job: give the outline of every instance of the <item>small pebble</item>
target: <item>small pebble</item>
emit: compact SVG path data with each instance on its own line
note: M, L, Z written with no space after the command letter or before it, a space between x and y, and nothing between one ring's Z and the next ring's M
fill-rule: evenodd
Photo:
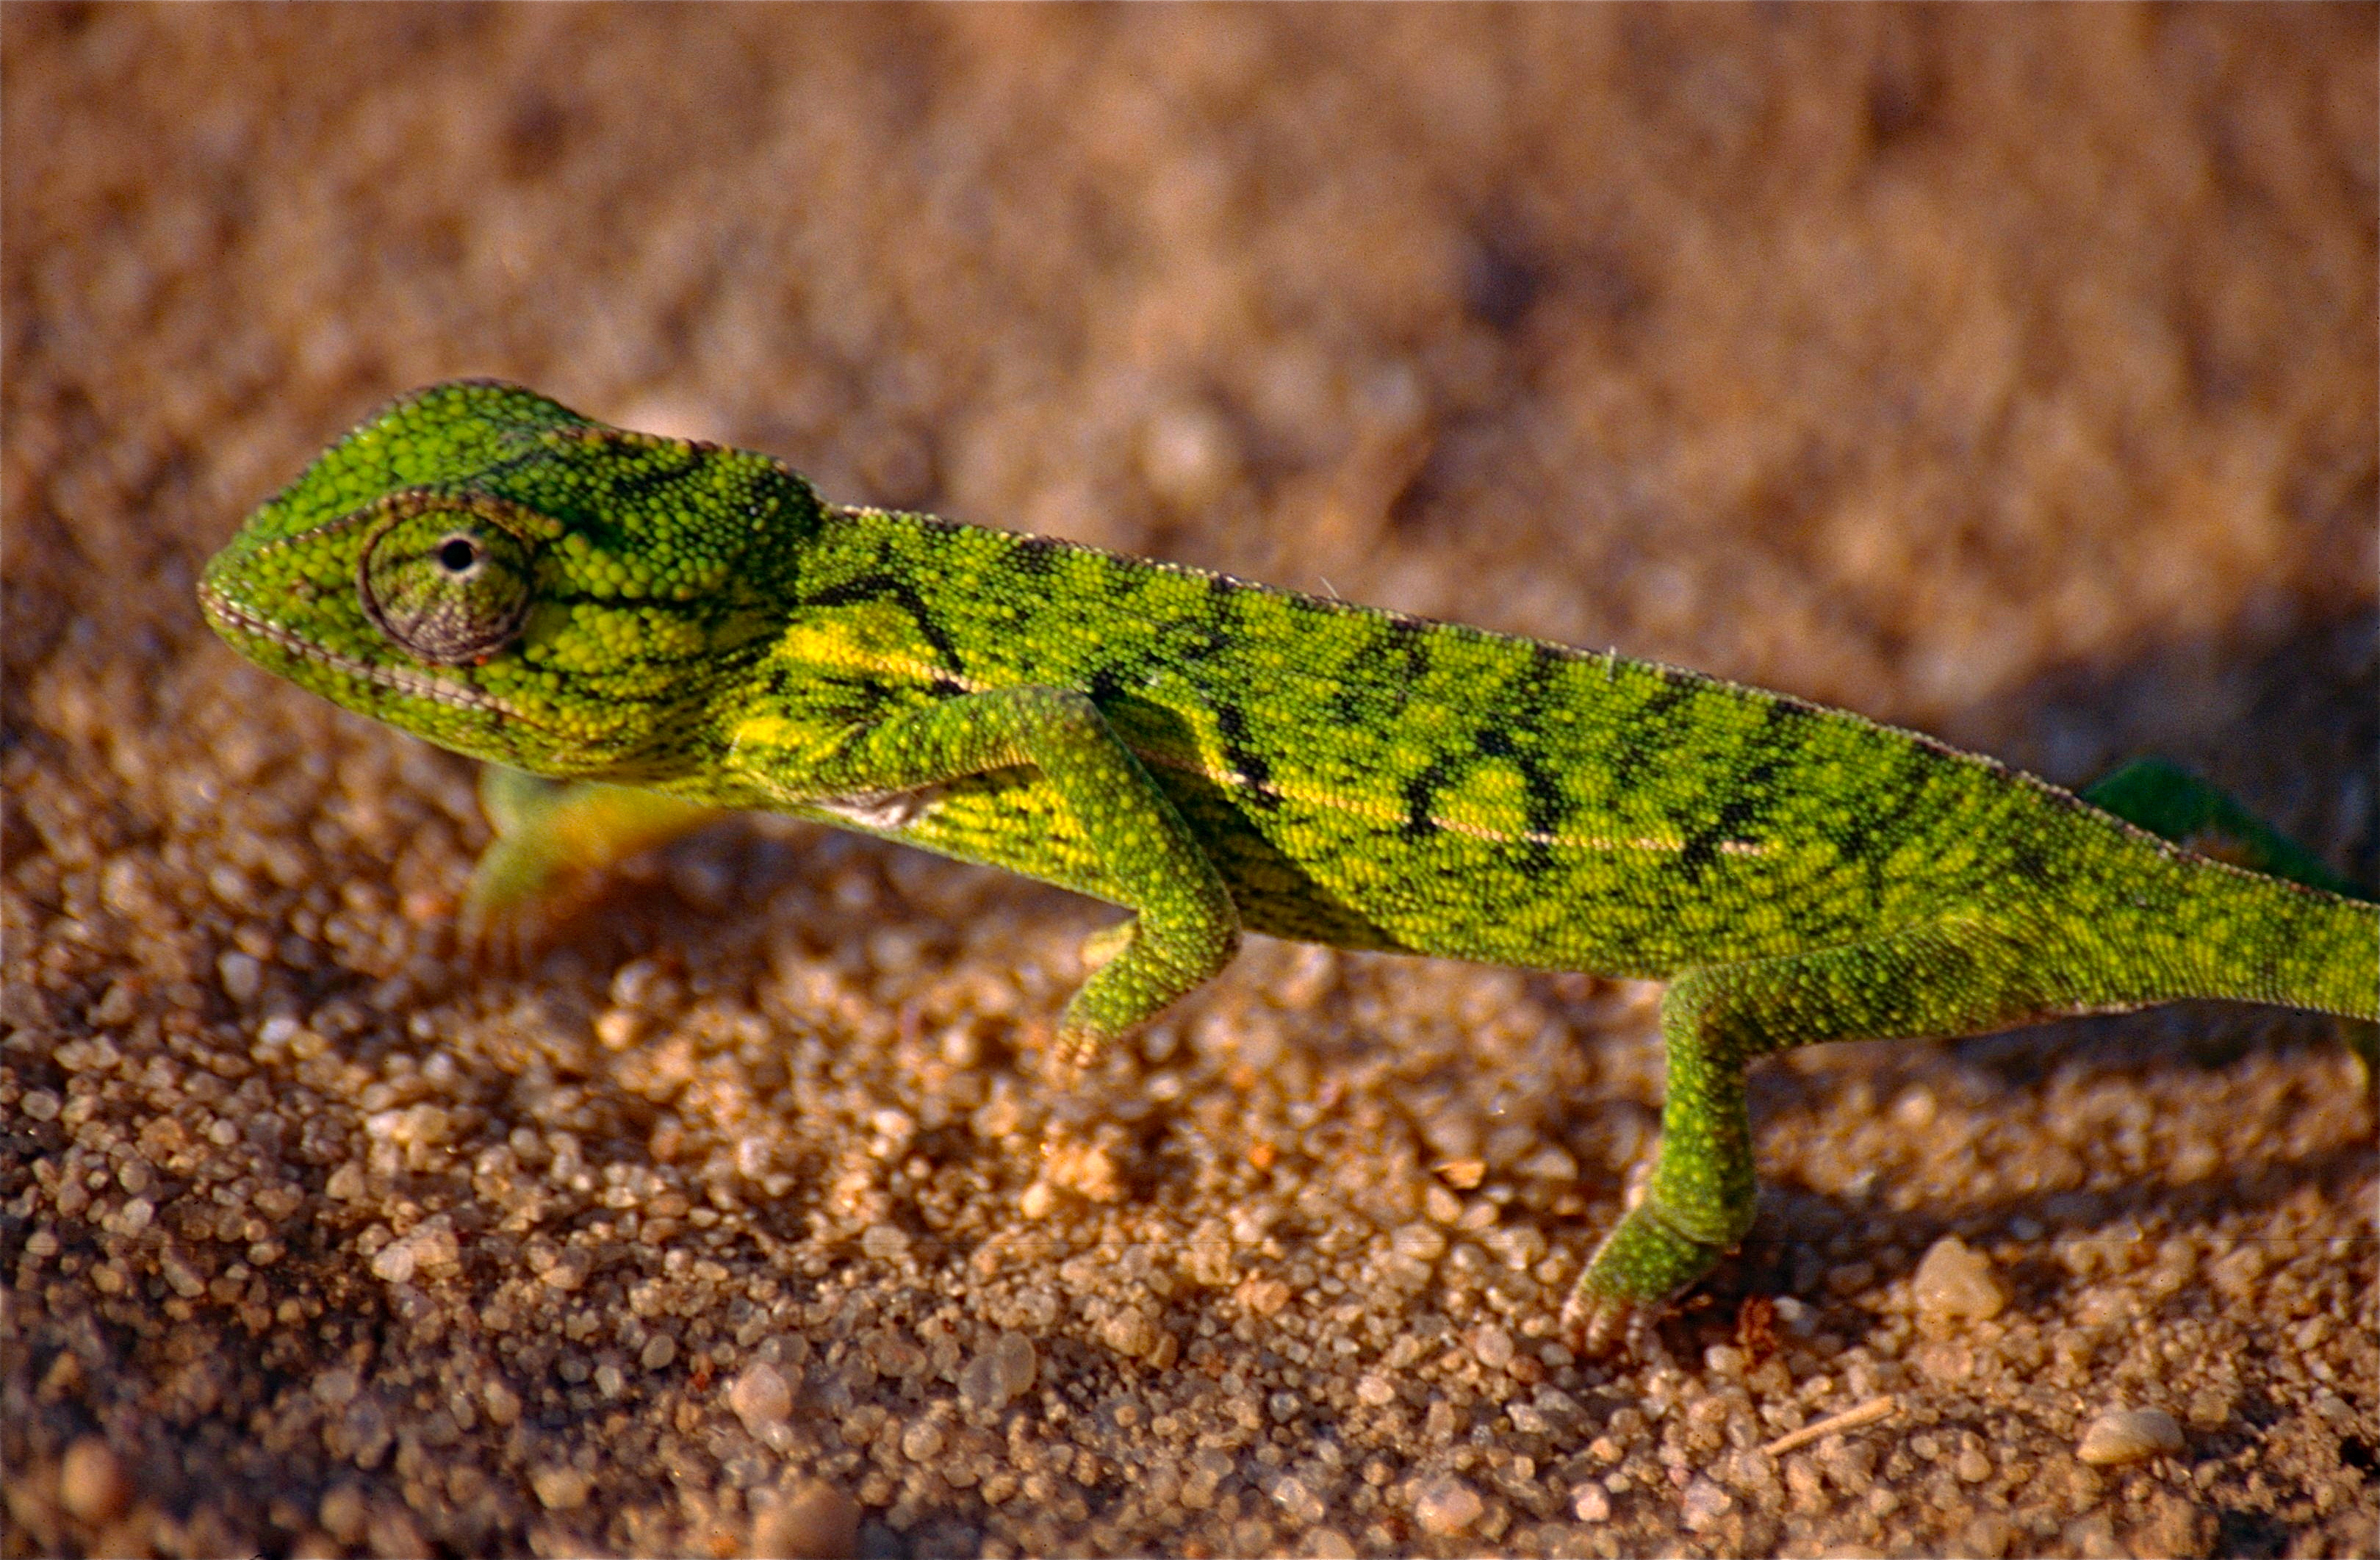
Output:
M1572 1493L1571 1505L1573 1516L1581 1522L1595 1523L1607 1520L1611 1513L1609 1494L1599 1482L1589 1481L1577 1485Z
M84 1521L103 1522L119 1515L129 1502L132 1486L119 1459L100 1437L87 1436L76 1441L65 1454L59 1480L59 1498L68 1511Z
M829 1560L856 1553L859 1505L845 1493L826 1481L809 1478L795 1484L773 1503L762 1505L754 1520L751 1553L766 1560Z
M572 1510L585 1505L591 1487L589 1475L574 1468L549 1466L535 1470L531 1476L531 1486L541 1505L552 1510Z
M2083 1462L2096 1466L2110 1466L2139 1460L2156 1455L2180 1453L2186 1444L2179 1421L2163 1410L2112 1410L2099 1416L2083 1432L2076 1454Z
M2006 1306L2008 1296L1988 1258L1968 1247L1955 1237L1946 1236L1936 1241L1922 1259L1912 1284L1918 1314L1936 1319L1989 1319Z
M1000 1408L1029 1388L1038 1375L1038 1357L1029 1339L1015 1332L1002 1333L990 1347L978 1352L962 1369L959 1381L961 1395L970 1406Z
M1414 1506L1415 1519L1424 1531L1438 1537L1454 1537L1463 1532L1480 1518L1486 1509L1480 1496L1466 1483L1453 1476L1440 1475L1426 1480L1416 1493Z
M1272 1496L1287 1518L1302 1527L1311 1526L1327 1515L1327 1505L1306 1481L1293 1475L1285 1475L1275 1482L1271 1491Z
M783 1375L771 1365L764 1361L749 1366L734 1380L729 1391L729 1405L749 1434L759 1437L769 1426L782 1422L790 1415L792 1404L791 1391Z
M243 952L232 951L220 956L217 962L218 974L225 993L235 1003L244 1005L253 1000L261 989L262 969L258 958Z
M370 1261L372 1274L392 1285L408 1283L419 1270L449 1268L459 1261L459 1244L448 1222L441 1215L380 1250Z
M1688 1484L1681 1496L1681 1517L1691 1530L1705 1531L1715 1526L1732 1506L1732 1498L1716 1483L1706 1479L1697 1479Z
M343 1544L355 1544L363 1538L369 1513L361 1492L353 1484L340 1484L326 1493L319 1503L317 1519L327 1533Z

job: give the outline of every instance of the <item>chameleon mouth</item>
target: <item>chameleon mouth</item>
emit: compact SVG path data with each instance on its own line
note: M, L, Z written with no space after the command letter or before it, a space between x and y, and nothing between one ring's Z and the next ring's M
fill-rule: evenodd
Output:
M226 638L244 637L268 643L300 659L401 695L426 701L468 713L491 715L535 728L540 725L510 701L408 668L376 664L334 652L242 606L210 579L201 583L197 592L203 615Z

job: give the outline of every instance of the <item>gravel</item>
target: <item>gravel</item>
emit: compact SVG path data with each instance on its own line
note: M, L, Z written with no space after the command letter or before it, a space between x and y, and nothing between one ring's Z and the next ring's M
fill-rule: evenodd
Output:
M469 767L254 674L205 634L189 587L241 512L382 396L455 372L503 372L604 416L783 452L839 498L924 506L1401 607L1670 659L1912 723L2071 782L2143 749L2205 765L2365 882L2380 878L2373 581L2375 25L2370 9L1256 11L51 8L0 9L6 544L0 613L0 1554L867 1554L2367 1553L2380 1517L2379 1160L2370 1098L2321 1022L2197 1006L1946 1044L1817 1048L1763 1065L1753 1086L1767 1200L1746 1249L1624 1363L1574 1359L1549 1323L1658 1129L1655 987L1256 944L1226 975L1071 1091L1042 1077L1038 1046L1104 912L1050 890L776 820L736 820L625 870L549 950L474 966L455 947L457 896L485 836ZM2095 1464L2095 1420L2161 1415L2145 1456Z

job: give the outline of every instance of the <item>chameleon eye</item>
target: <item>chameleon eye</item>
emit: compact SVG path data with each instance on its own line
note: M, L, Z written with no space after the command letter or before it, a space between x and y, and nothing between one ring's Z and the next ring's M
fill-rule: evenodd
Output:
M481 555L477 544L470 537L457 533L447 537L439 543L438 563L448 574L458 577L467 575L479 564Z
M363 612L389 640L422 663L451 665L481 661L516 640L527 616L533 572L532 547L479 503L419 499L393 510L366 545L358 567L358 590Z

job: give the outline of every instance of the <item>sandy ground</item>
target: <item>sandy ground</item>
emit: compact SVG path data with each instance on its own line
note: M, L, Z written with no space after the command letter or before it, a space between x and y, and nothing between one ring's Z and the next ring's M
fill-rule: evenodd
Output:
M915 506L1716 671L1925 727L2071 783L2149 747L2209 768L2367 883L2375 881L2375 12L2371 8L1634 10L60 9L0 12L0 326L5 326L5 995L0 1139L2 1553L1547 1554L2371 1554L2380 1543L2374 1115L2323 1023L2208 1006L1947 1044L1825 1048L1763 1066L1755 1088L1767 1204L1747 1249L1627 1363L1574 1360L1548 1320L1650 1141L1659 1091L1651 988L1264 945L1077 1091L1044 1083L1030 1052L1103 911L1034 885L766 819L723 826L644 864L538 968L476 969L455 951L455 900L484 836L466 765L250 672L202 629L190 585L243 511L385 396L459 372L517 377L599 416L782 453L840 498ZM1779 1453L1778 1436L1889 1394L1888 1416ZM2098 1461L2117 1410L2163 1413Z

